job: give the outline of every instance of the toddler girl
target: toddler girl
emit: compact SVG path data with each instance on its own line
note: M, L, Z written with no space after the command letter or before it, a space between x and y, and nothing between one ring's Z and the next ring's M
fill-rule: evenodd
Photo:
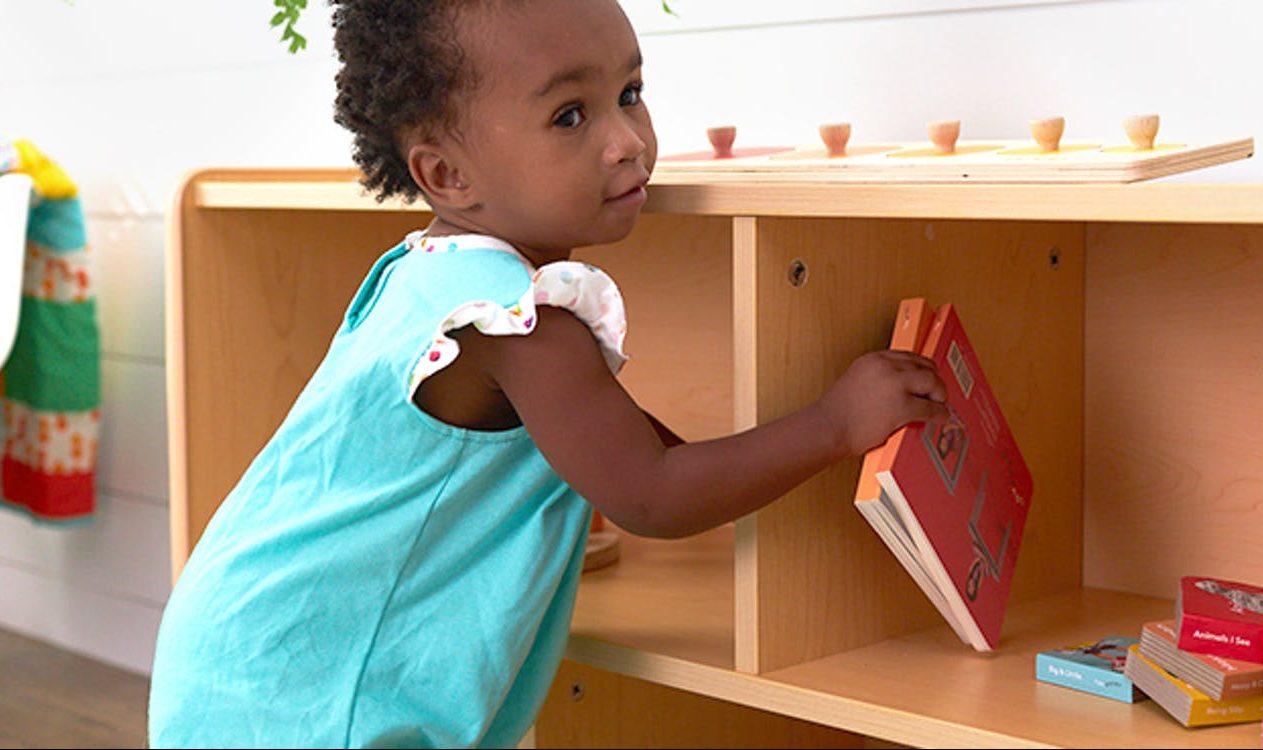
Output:
M908 421L942 419L944 390L928 359L887 350L861 356L815 404L781 419L726 438L686 444L638 407L614 376L623 361L624 316L618 289L602 271L568 259L573 248L619 241L629 233L645 201L657 144L641 91L639 43L616 0L344 0L334 3L335 44L341 60L335 119L354 133L355 159L378 196L425 197L434 220L380 257L351 301L328 352L284 421L219 508L193 551L164 611L152 673L150 746L271 747L514 746L532 725L563 654L593 507L629 533L659 537L689 536L755 511L837 460L862 454Z

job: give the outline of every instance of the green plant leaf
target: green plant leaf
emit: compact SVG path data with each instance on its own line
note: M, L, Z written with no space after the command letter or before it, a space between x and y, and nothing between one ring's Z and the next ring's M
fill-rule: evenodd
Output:
M279 9L271 18L269 24L272 28L285 24L281 39L282 43L289 41L288 49L291 54L295 54L306 47L306 38L297 32L294 27L302 12L307 6L307 0L273 0L273 5ZM661 6L664 12L678 17L677 13L671 8L667 0L660 0ZM70 3L74 0L65 0Z
M295 54L306 47L306 38L297 31L294 26L298 20L303 9L307 8L307 0L274 0L273 5L280 9L271 17L270 26L275 27L285 24L281 39L282 43L289 41L288 49L291 54Z

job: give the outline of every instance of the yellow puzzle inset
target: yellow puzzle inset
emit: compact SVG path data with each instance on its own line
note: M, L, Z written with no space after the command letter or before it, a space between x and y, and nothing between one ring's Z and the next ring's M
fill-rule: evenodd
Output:
M1091 143L1065 144L1054 150L1047 150L1037 146L1023 146L1006 148L998 152L999 155L1010 156L1031 156L1055 158L1078 154L1082 152L1098 151L1102 149L1101 144Z
M971 144L956 145L953 151L943 152L935 148L904 148L887 155L892 158L953 158L994 151L998 151L1004 148L1004 144L989 144L985 143Z

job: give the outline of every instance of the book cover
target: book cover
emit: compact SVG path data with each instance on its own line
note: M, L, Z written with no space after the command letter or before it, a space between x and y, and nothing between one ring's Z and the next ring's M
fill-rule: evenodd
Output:
M1263 664L1225 658L1217 655L1188 651L1177 647L1178 636L1173 619L1145 623L1142 627L1140 642L1140 652L1167 671L1178 676L1213 699L1236 698L1263 695Z
M876 469L877 480L901 519L929 576L975 649L989 651L998 643L1033 489L1032 477L954 305L946 303L938 307L921 352L935 362L946 385L950 419L940 424L913 423L895 432Z
M922 563L916 548L888 496L883 493L876 477L876 469L891 440L866 452L861 465L854 502L856 506L912 578L962 641L968 643L968 638ZM889 347L893 350L920 351L933 318L933 309L923 297L902 299L897 310Z
M1189 727L1207 726L1251 722L1263 720L1263 695L1232 699L1216 700L1165 670L1140 652L1139 645L1129 646L1124 673L1146 694L1184 726Z
M1036 654L1036 676L1038 680L1128 703L1139 701L1146 697L1123 672L1125 665L1128 647L1139 642L1136 638L1125 636L1109 636L1099 640L1041 651Z
M1176 626L1179 648L1189 651L1218 655L1226 658L1258 663L1263 662L1263 588L1251 584L1203 576L1186 576L1181 578L1176 600Z

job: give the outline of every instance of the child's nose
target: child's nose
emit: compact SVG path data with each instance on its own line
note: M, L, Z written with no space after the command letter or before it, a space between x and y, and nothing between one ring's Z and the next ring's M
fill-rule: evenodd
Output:
M637 123L627 116L620 116L613 119L604 152L604 161L608 164L613 165L623 161L635 159L642 155L646 149L646 143L639 131Z

